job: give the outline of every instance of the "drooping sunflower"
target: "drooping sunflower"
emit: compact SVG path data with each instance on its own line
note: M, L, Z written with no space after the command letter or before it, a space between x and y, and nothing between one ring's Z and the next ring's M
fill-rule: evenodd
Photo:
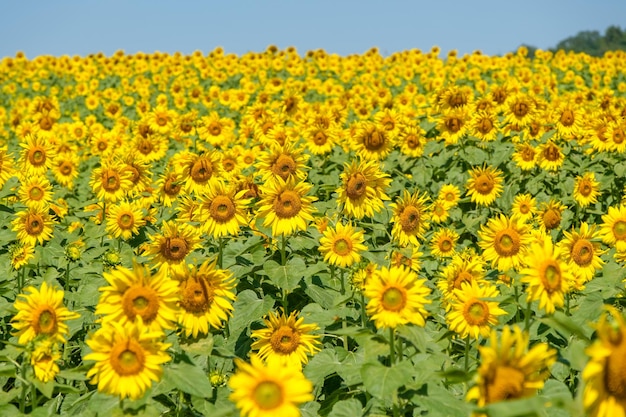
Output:
M216 238L227 236L237 236L241 227L249 223L246 207L251 200L244 198L246 190L237 191L233 186L228 187L225 183L219 181L210 185L205 194L200 195L200 204L198 220L201 222L201 229L206 233Z
M505 326L500 336L495 330L491 332L489 345L479 346L481 361L476 378L476 383L467 393L467 400L476 401L479 407L501 401L530 397L543 387L545 381L549 375L551 366L556 362L557 352L542 342L534 344L529 350L529 335L517 326Z
M17 234L17 238L26 245L34 246L38 242L42 244L52 238L53 228L54 223L48 211L48 207L33 207L16 213L16 218L12 221L13 229Z
M388 257L390 261L390 266L394 266L399 267L403 266L418 273L421 269L421 259L424 254L416 247L410 246L405 248L400 248L397 250L393 250Z
M24 345L40 335L47 335L51 340L64 343L69 331L66 321L80 318L79 314L68 310L63 304L64 291L56 289L50 286L44 281L41 285L39 289L31 286L25 289L26 294L19 294L17 299L14 304L17 314L11 319L12 327L17 331L14 335L18 337L18 343Z
M350 223L344 225L339 221L334 229L330 226L324 231L320 241L319 251L324 255L324 261L332 265L343 267L348 267L360 261L361 257L360 252L367 250L367 246L363 245L364 239L364 231L355 229Z
M618 252L626 252L626 205L621 205L618 207L612 206L608 208L608 213L602 216L603 223L600 232L602 240L606 245L615 246Z
M266 152L262 154L256 168L262 173L262 182L279 177L286 181L290 178L296 179L296 182L305 180L307 167L306 162L309 156L303 153L303 149L288 143L282 146L273 145Z
M305 378L300 369L292 367L286 367L276 363L265 364L256 355L252 355L249 364L237 358L235 362L238 368L236 373L229 379L228 384L233 391L228 398L234 403L244 417L300 417L300 412L298 405L315 399L312 394L313 386L310 381Z
M491 205L502 192L503 188L502 183L503 183L502 172L495 168L486 166L473 168L470 172L470 177L466 183L467 193L470 197L472 202L482 205L487 206Z
M524 258L525 267L520 270L522 277L521 282L528 284L527 289L527 302L539 301L539 308L545 310L547 314L551 314L555 312L555 307L562 307L564 304L564 295L572 290L574 286L574 277L568 264L563 261L561 253L562 249L553 245L551 238L547 236L543 242L535 242L530 245L528 252Z
M491 261L493 267L497 267L501 272L505 272L512 268L516 269L521 265L523 257L527 249L527 245L530 241L529 227L516 216L510 217L501 214L499 217L489 219L486 226L481 224L481 229L478 233L480 239L478 244L483 251L483 258L487 261Z
M430 248L433 255L437 257L451 257L456 251L456 243L459 237L458 232L448 228L444 228L439 230L432 234Z
M207 335L210 327L221 329L232 313L233 309L232 303L236 297L233 291L235 284L233 275L227 270L216 268L216 261L206 260L201 266L188 265L185 270L175 272L173 276L178 282L178 290L180 294L180 311L178 315L178 322L182 326L187 337L191 336L195 338L200 334Z
M574 200L582 207L586 207L591 204L595 204L600 193L600 183L595 178L595 174L592 172L588 172L581 176L577 176L575 181L573 195Z
M530 194L519 194L515 196L511 209L512 215L519 217L523 222L527 222L536 214L537 210L537 206L536 199Z
M422 239L427 228L429 220L428 201L428 197L426 193L420 194L418 191L413 194L406 190L403 190L403 194L395 202L390 204L390 207L393 211L392 224L393 222L392 233L392 237L397 241L400 246L406 246L410 244L417 246L419 245L419 239Z
M308 355L313 355L319 351L321 346L319 335L311 334L320 328L315 324L305 324L303 317L297 317L298 313L294 312L288 315L281 311L277 314L272 312L264 319L265 327L252 332L251 337L255 340L251 346L253 350L258 350L258 356L269 364L277 364L284 367L291 367L299 369L308 362Z
M290 179L286 182L279 177L275 181L271 181L265 184L261 189L262 198L257 216L265 219L263 225L272 227L272 235L275 237L280 235L287 236L292 234L297 231L306 231L309 222L313 220L312 213L314 209L311 203L318 198L306 195L312 187L308 182L300 182L296 183L294 179Z
M600 257L604 252L597 241L599 234L596 230L596 224L589 225L585 222L582 222L578 231L574 230L570 232L564 231L564 238L558 243L564 260L568 263L574 275L578 278L577 281L583 284L589 281L594 277L596 270L600 269L604 263Z
M139 228L145 225L145 222L141 207L139 206L135 200L131 202L123 201L110 206L106 215L106 229L110 236L116 239L121 238L124 240L128 240L139 233Z
M102 165L92 171L90 185L97 198L106 202L116 202L124 198L127 193L132 189L133 184L131 180L131 173L124 169L124 165L114 159L107 161L103 161Z
M140 317L144 326L148 327L150 331L161 331L174 328L174 324L177 319L178 287L177 282L171 279L163 268L153 273L148 266L134 264L132 270L120 266L109 272L104 272L103 276L109 285L101 288L101 295L95 311L95 315L103 315L101 320L104 326L112 321L123 324L136 322Z
M340 186L336 191L338 195L337 200L340 209L347 215L361 220L364 216L371 217L376 213L382 210L384 206L383 201L389 199L385 191L391 182L390 176L380 170L380 164L376 161L363 161L359 162L353 161L352 163L344 165L344 169L340 177L342 182Z
M424 306L432 301L426 298L432 291L425 284L426 280L418 278L415 272L405 267L383 267L375 272L365 285L364 295L369 299L366 308L367 313L374 322L377 328L395 328L399 325L411 323L421 326L425 326L425 318L428 314Z
M152 383L160 380L162 375L162 364L172 360L165 350L171 345L160 342L163 336L162 332L156 331L151 331L140 321L123 325L113 321L98 330L85 340L92 352L84 356L84 360L88 361L92 360L96 362L87 373L87 377L91 378L90 383L98 385L98 391L124 398L137 399L141 398Z
M150 240L147 247L146 254L151 260L155 267L159 268L163 266L172 271L184 268L185 257L199 246L199 232L193 227L185 223L178 223L174 221L165 221L162 225L162 233L148 236Z
M461 288L454 290L454 296L450 300L450 307L446 315L446 321L450 329L463 338L470 337L478 340L479 336L488 337L492 329L498 322L498 316L506 314L506 312L500 308L498 302L487 300L500 296L499 292L496 286L484 283L479 284L476 280L470 280L461 283Z

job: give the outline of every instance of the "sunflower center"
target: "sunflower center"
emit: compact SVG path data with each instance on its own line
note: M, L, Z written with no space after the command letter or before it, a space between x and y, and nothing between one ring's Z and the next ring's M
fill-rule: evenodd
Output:
M394 287L386 289L381 298L381 303L384 309L388 311L394 311L394 312L402 310L406 304L406 297L404 292L401 289Z
M187 312L196 313L196 314L205 312L209 309L213 302L214 296L214 290L204 279L200 278L201 279L187 279L180 284L182 298L181 305Z
M421 211L416 207L412 205L405 207L400 216L400 224L404 232L410 232L415 231L418 227L420 223L421 217Z
M367 182L365 176L361 173L356 173L351 175L347 182L346 191L347 196L352 200L360 199L366 192L367 186Z
M559 211L554 209L549 209L544 212L543 217L543 222L546 229L550 230L558 227L561 221L561 215Z
M26 219L25 226L25 231L30 235L38 235L43 232L44 228L44 221L40 214L34 213L29 213Z
M405 139L407 145L410 149L414 149L420 146L420 141L418 136L414 134L408 134Z
M626 135L624 134L623 130L619 129L615 129L613 133L613 142L618 145L622 143L626 139Z
M212 164L206 158L201 158L194 162L192 166L190 171L190 175L193 180L198 183L203 183L207 181L212 177L213 171Z
M269 410L277 408L283 403L283 391L280 385L272 381L261 381L255 388L253 394L253 399L257 406L263 410Z
M541 275L540 277L543 284L546 290L550 294L561 289L561 279L562 281L561 271L559 265L555 261L551 260L547 260L541 267L540 271Z
M497 366L492 376L486 385L486 402L491 403L509 399L514 399L519 398L523 395L525 378L523 372L515 368L504 366Z
M522 214L528 214L531 210L531 208L529 204L525 202L521 202L519 206L519 212Z
M491 193L495 186L495 183L490 175L485 174L481 174L476 178L474 187L478 193L483 195L487 195Z
M463 282L471 282L473 278L472 274L466 270L463 270L459 271L454 280L453 284L453 288L456 289L460 289Z
M562 125L567 127L571 126L574 122L574 114L572 110L567 109L562 112L560 119L560 121Z
M71 174L73 170L73 167L71 163L67 161L63 161L59 168L60 173L63 175L67 176Z
M118 190L121 186L121 182L119 176L117 172L111 169L108 169L103 172L102 177L102 187L108 192L114 192Z
M472 326L482 326L488 323L489 317L489 310L488 306L484 301L476 299L472 299L464 305L463 315L467 323Z
M163 187L163 192L169 196L175 196L179 193L181 188L181 184L174 178L172 177L168 177L165 181Z
M35 333L40 334L51 334L55 333L57 329L57 325L56 314L54 310L48 306L44 306L35 316L33 322L33 326Z
M440 250L443 252L449 252L452 248L453 247L452 242L451 240L447 238L444 238L440 241L439 246Z
M126 213L122 213L118 218L118 224L120 228L125 230L132 229L132 228L134 224L134 217L132 214Z
M126 172L130 172L131 176L130 178L133 184L137 184L139 181L141 177L140 171L134 166L130 164L126 166Z
M296 216L300 211L302 207L301 199L298 193L292 190L285 190L278 195L274 201L273 205L274 211L279 218L292 218Z
M128 340L124 341L118 341L111 350L110 357L110 362L111 366L118 375L123 376L137 375L144 369L145 359L145 354L140 344L134 340Z
M148 155L153 150L153 146L151 142L150 141L146 139L142 139L138 144L138 150L144 155Z
M456 117L451 117L445 120L445 126L447 130L453 133L456 133L461 129L462 125L462 120Z
M478 131L483 134L488 134L493 128L493 122L488 118L483 118L480 122L477 128Z
M156 120L156 124L162 127L162 126L166 126L168 122L168 118L166 116L162 115L157 115Z
M218 222L221 223L227 222L233 218L236 212L235 207L231 198L225 195L217 195L211 202L209 211L212 218Z
M280 154L272 166L272 172L286 181L288 177L296 172L296 163L290 155Z
M519 252L520 248L521 239L519 234L516 230L509 228L499 231L496 235L494 241L494 248L498 255L505 257L510 257L515 255Z
M363 143L366 149L373 151L377 151L381 149L385 145L386 139L383 133L376 130L365 136Z
M579 185L578 190L581 195L585 197L587 197L592 193L593 189L593 188L589 181L585 179L584 181L583 179Z
M179 261L183 259L187 255L189 250L188 245L185 239L177 237L169 237L161 244L160 253L169 261Z
M29 197L31 200L38 201L42 199L44 195L44 191L41 187L37 186L33 186L29 191Z
M576 264L582 267L586 266L590 264L593 258L594 252L593 244L586 239L578 239L574 244L571 250L571 256Z
M534 149L530 146L526 146L521 150L520 154L522 158L525 162L529 162L533 161L535 157L535 153Z
M46 154L45 150L41 147L39 146L35 146L28 151L28 159L32 166L40 166L44 164L46 160Z
M626 344L623 338L618 345L615 346L610 355L606 360L604 379L605 387L608 393L621 402L626 400Z
M527 104L523 102L518 102L513 105L513 113L519 118L521 118L525 116L529 111L530 110L528 104Z
M223 167L226 172L230 172L234 170L236 166L236 161L235 161L231 158L226 158L222 161L222 165Z
M616 240L626 240L626 221L621 220L616 222L615 223L613 227L613 232L615 236Z
M125 291L122 300L122 307L129 320L134 321L136 316L140 316L144 322L144 323L149 324L157 317L159 309L159 300L158 295L154 289L140 285L133 285Z
M342 237L342 238L337 239L334 243L333 248L334 253L335 253L340 256L345 256L351 253L352 249L352 245L350 241L347 239Z
M209 133L213 136L217 136L221 134L222 128L219 122L213 121L209 126L208 131L209 129Z
M108 142L105 140L98 140L96 147L101 152L105 151L108 147Z
M299 346L300 342L300 334L291 327L283 325L278 329L273 332L270 338L270 343L273 350L275 352L286 355L291 353L295 351Z
M546 147L543 152L543 155L545 159L552 162L557 161L558 161L560 156L560 152L558 148L555 144L549 143Z

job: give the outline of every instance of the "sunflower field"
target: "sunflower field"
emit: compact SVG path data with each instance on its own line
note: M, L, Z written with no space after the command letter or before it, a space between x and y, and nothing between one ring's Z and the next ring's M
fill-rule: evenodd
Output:
M361 55L340 56L320 50L304 53L270 46L264 52L233 55L218 48L207 54L151 53L26 58L22 53L0 60L0 415L153 416L423 416L626 416L626 317L624 313L626 245L626 53L610 52L599 58L574 53L537 51L532 59L523 47L504 56L441 54L436 46L427 52L408 50L383 57L375 47Z

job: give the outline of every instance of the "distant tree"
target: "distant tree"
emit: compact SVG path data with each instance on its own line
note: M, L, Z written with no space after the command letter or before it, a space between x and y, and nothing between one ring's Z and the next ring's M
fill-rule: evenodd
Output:
M602 56L606 51L617 50L626 50L626 32L619 27L615 26L608 26L603 37L598 31L581 31L576 35L565 39L559 42L555 48L551 48L552 51L561 50L587 53L592 56Z

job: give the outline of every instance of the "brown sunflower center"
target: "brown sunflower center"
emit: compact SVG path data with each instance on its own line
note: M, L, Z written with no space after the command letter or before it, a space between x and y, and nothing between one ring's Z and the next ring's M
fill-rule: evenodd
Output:
M405 141L407 145L410 149L415 149L419 147L420 145L420 140L418 136L414 134L408 134L405 139Z
M626 240L626 221L620 220L613 225L613 232L616 239L617 240Z
M348 197L352 200L356 200L362 197L366 193L367 185L367 181L365 177L362 173L355 173L350 176L347 182L346 187L346 193Z
M477 127L477 130L484 135L488 134L493 128L494 126L492 121L488 118L482 118L480 122Z
M531 210L531 209L530 205L526 202L521 202L519 206L519 212L522 214L528 214Z
M121 187L121 183L119 175L115 170L109 169L105 169L102 174L102 186L106 192L115 192Z
M163 188L163 192L169 196L177 196L181 189L181 183L179 183L175 177L174 177L169 176L164 182Z
M529 145L527 146L526 146L521 150L520 154L522 158L525 162L530 162L534 160L535 156L535 150Z
M215 121L212 121L208 128L209 133L213 136L218 136L221 134L222 128L221 124L219 122Z
M25 231L30 235L38 235L42 233L44 229L45 224L43 219L41 215L37 213L29 213L26 218L25 225Z
M302 207L302 203L300 195L296 191L290 190L284 190L275 198L273 206L274 211L279 218L292 218L296 216L300 211Z
M278 329L273 332L270 338L270 343L272 348L274 352L287 355L295 351L299 347L300 341L300 334L291 327L283 325Z
M465 270L460 270L457 274L454 280L453 284L453 288L456 289L460 289L463 282L468 282L468 283L472 281L474 277L473 276L469 271Z
M572 110L567 109L562 112L560 119L560 123L564 126L568 127L572 125L574 122L574 114Z
M516 102L513 106L512 110L513 110L514 115L518 117L518 118L522 118L527 115L530 109L528 105L524 102Z
M388 311L394 311L394 312L402 310L406 304L406 296L405 292L401 288L391 287L384 291L381 298L381 303L383 308Z
M486 174L481 174L475 179L474 187L477 192L482 195L487 195L491 193L495 186L495 183L491 175Z
M188 244L185 239L178 237L167 237L161 245L160 250L161 255L169 261L179 261L185 258L189 251Z
M626 401L626 339L622 338L617 346L614 347L610 355L606 360L604 379L605 388L607 392L621 402Z
M29 161L31 165L38 167L45 164L46 160L46 152L44 148L40 146L35 146L28 150L27 156Z
M343 237L336 239L333 245L333 252L340 256L345 256L351 253L352 249L352 244L350 240L344 237Z
M57 330L57 321L56 314L53 308L46 306L37 311L34 316L32 321L34 329L36 334L54 334Z
M523 397L525 377L522 371L512 367L504 366L497 366L491 377L486 384L486 402L491 403L509 399L515 399Z
M224 169L226 172L230 172L234 170L236 166L236 161L233 159L229 157L225 157L222 162L222 165Z
M131 164L128 164L125 168L126 171L130 173L130 180L131 180L133 184L137 184L141 178L141 174L138 168Z
M181 305L187 312L196 313L203 313L208 311L214 300L214 291L212 287L208 285L205 279L199 278L201 279L188 279L180 283L181 295Z
M499 256L506 257L510 257L515 255L520 251L521 238L518 232L511 228L507 228L496 233L494 240L494 248L496 252Z
M59 167L59 172L63 175L68 176L72 173L73 169L73 165L69 162L67 161L63 161Z
M167 125L168 121L168 117L165 115L160 114L156 116L155 121L157 125L162 127Z
M44 196L44 191L41 187L37 186L33 186L29 191L29 198L32 200L37 201L41 200Z
M400 224L403 231L408 233L417 230L420 224L421 218L421 212L416 206L410 205L405 207L400 215Z
M108 147L108 143L106 140L102 139L100 141L99 139L96 145L96 148L101 152L105 151Z
M154 147L150 140L146 139L142 139L137 143L137 148L143 155L147 155L151 153L154 148Z
M462 120L460 118L454 117L450 117L445 120L445 126L448 131L453 133L457 133L461 128L463 124Z
M386 138L383 132L375 130L368 134L364 137L363 144L367 150L372 151L377 151L383 148L386 142Z
M560 266L556 261L552 260L546 260L540 267L540 275L541 281L546 291L550 294L556 291L560 291L562 278Z
M559 226L561 219L561 214L559 210L549 209L544 212L542 217L544 225L546 229L551 230Z
M193 163L190 170L190 175L193 180L197 183L203 183L209 180L213 173L213 168L211 162L205 158L200 158Z
M140 285L133 285L126 290L122 298L122 307L129 320L134 321L136 316L140 316L144 322L144 323L149 324L157 317L159 309L159 299L158 295L154 289Z
M253 394L254 403L262 410L271 410L279 407L283 402L283 391L280 385L273 381L266 381L259 382L254 389Z
M125 212L122 212L118 217L118 222L117 222L119 227L124 230L132 229L134 225L134 218L133 214Z
M593 189L592 184L587 179L583 179L580 183L578 187L578 191L582 196L587 197L592 193Z
M233 202L231 198L225 195L218 195L211 201L209 210L211 217L219 223L223 223L228 221L232 219L235 215L236 210Z
M488 323L489 317L489 307L483 300L473 299L465 303L463 311L463 315L467 323L472 326L482 326Z
M545 148L543 151L543 155L545 159L552 162L557 161L558 161L560 157L560 153L559 148L555 145L551 143L549 143Z
M446 252L450 252L453 247L453 243L452 242L449 238L445 237L439 242L439 247L440 251L446 253Z
M271 168L272 172L286 181L289 176L295 174L296 170L296 164L294 160L290 155L284 154L280 154L273 164Z
M572 247L571 252L571 256L576 264L582 267L589 265L593 259L594 253L594 249L593 245L589 240L585 239L578 239Z
M138 375L144 368L146 358L142 347L136 340L130 339L129 340L119 341L113 347L110 354L110 362L111 366L116 373L121 376Z
M620 144L626 140L626 135L622 129L616 128L613 132L613 142L618 145Z

